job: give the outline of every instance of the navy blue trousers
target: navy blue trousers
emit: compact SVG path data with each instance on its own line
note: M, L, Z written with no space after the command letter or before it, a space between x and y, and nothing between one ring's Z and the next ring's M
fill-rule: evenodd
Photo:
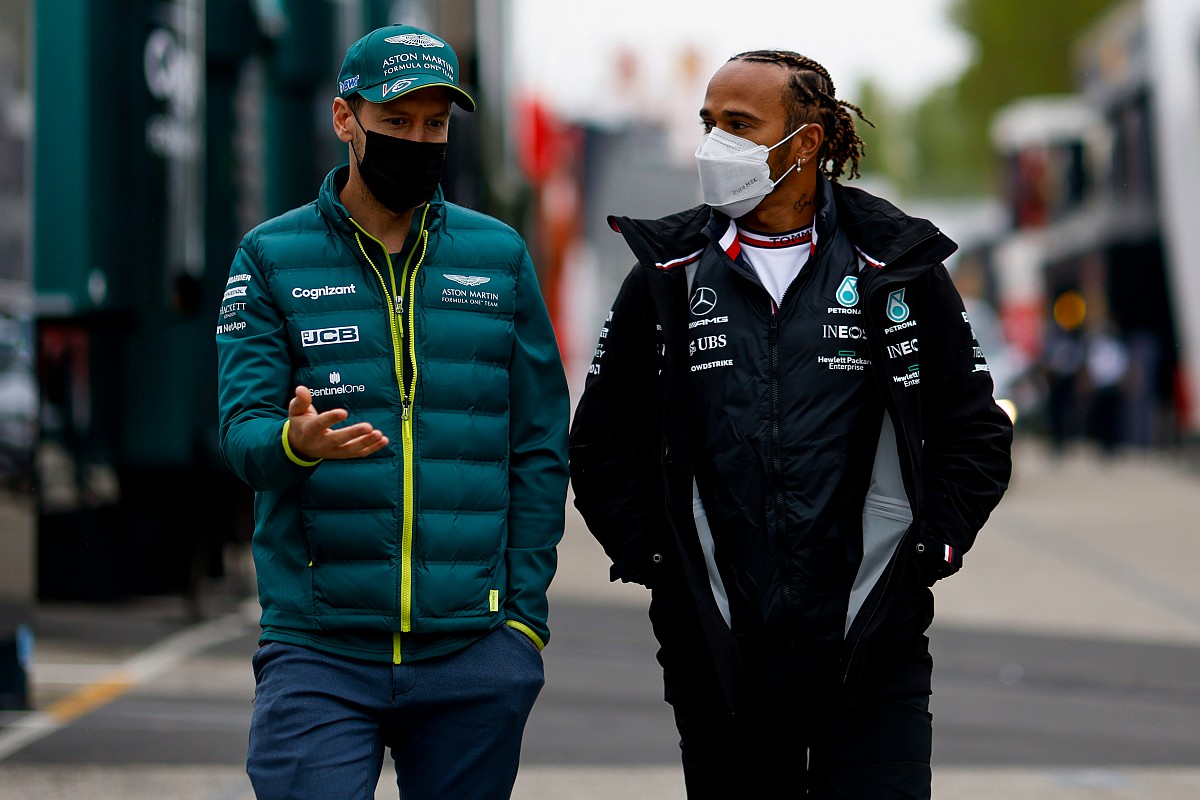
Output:
M282 643L266 643L253 657L256 691L246 768L258 800L370 800L374 798L386 747L392 754L402 800L460 799L465 800L507 800L515 783L524 725L545 679L541 655L525 634L503 625L461 652L425 661L396 665L358 661Z

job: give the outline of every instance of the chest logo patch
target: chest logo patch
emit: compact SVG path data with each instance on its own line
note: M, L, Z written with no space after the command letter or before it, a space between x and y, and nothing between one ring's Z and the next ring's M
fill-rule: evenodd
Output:
M717 295L715 291L707 287L699 287L693 293L690 299L690 307L692 315L701 316L706 315L712 312L717 302Z
M888 294L886 312L887 316L892 322L899 323L903 322L908 319L910 312L910 308L904 301L905 289L900 289Z
M301 331L301 339L303 347L337 345L359 341L359 326L341 326L321 329L310 329Z
M857 276L846 276L839 286L836 293L836 299L839 304L844 307L849 308L854 306L858 303L859 297L857 290Z
M476 286L488 283L491 278L480 276L467 276L455 274L443 274L448 279L463 286Z

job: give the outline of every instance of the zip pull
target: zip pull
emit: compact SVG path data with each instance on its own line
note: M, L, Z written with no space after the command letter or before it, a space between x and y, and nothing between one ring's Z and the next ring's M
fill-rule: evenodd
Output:
M411 401L405 399L402 403L402 421L408 421L410 416L410 411Z

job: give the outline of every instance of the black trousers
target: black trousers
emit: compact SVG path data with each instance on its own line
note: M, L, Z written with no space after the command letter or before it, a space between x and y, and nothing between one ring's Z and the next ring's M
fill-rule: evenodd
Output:
M930 757L932 732L927 695L885 698L857 708L797 717L794 710L783 707L747 709L736 716L695 708L675 706L688 800L715 798L809 798L826 800L929 800L931 793Z
M695 614L676 587L656 586L650 613L661 647L657 656L664 670L666 697L675 710L688 800L724 799L807 798L814 800L929 800L931 793L932 716L928 711L932 668L927 639L920 632L879 642L851 706L835 670L815 668L802 652L743 647L744 662L738 714L726 711Z

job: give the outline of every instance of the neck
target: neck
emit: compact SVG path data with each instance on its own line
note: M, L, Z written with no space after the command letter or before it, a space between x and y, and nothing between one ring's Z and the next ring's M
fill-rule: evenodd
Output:
M813 225L816 211L816 178L814 166L809 165L799 174L791 173L752 211L739 220L744 226L764 233L781 233Z
M373 237L379 240L387 249L389 253L401 252L409 232L415 209L410 209L397 215L381 205L368 190L358 173L355 164L351 162L349 179L339 193L339 198L353 219Z

